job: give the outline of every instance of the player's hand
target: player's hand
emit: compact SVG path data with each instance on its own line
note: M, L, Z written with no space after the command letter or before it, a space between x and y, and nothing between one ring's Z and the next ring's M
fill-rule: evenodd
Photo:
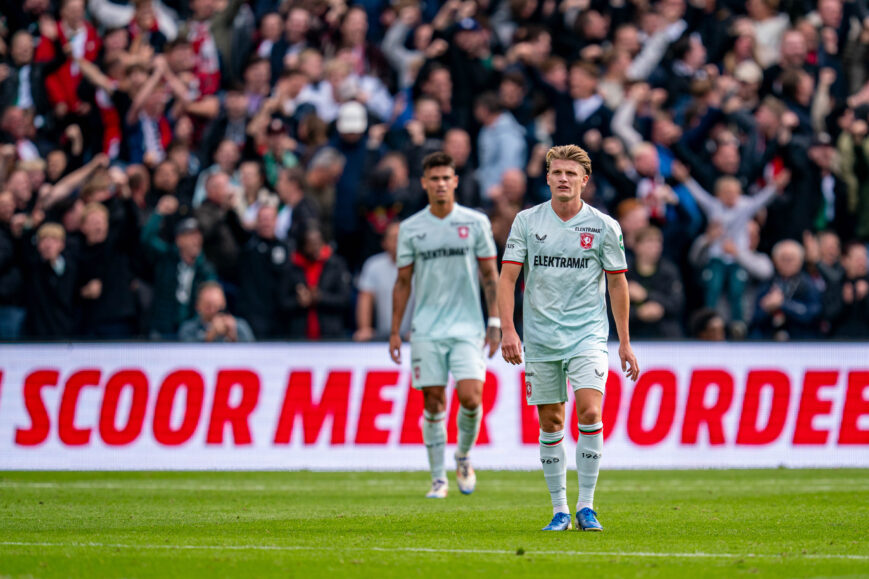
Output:
M521 341L515 329L509 329L503 332L501 344L501 349L504 360L511 364L517 365L522 363L522 350Z
M629 343L621 343L619 347L619 355L621 362L622 369L626 376L635 382L639 375L640 371L637 360Z
M391 333L389 340L389 351L391 359L397 364L401 364L401 349L402 341L400 335L397 333Z
M489 348L489 352L488 357L491 359L497 351L501 342L502 336L501 329L496 327L487 327L486 343Z

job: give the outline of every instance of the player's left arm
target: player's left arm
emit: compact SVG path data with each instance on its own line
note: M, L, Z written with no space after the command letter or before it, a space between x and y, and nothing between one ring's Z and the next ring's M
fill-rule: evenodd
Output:
M636 381L640 370L630 343L629 330L629 312L630 304L628 284L624 271L616 273L607 273L607 282L613 316L615 321L619 340L619 356L621 361L622 369L631 380Z
M628 282L625 273L627 269L622 233L618 223L614 220L608 218L605 222L603 241L600 247L601 255L601 264L607 276L608 288L613 316L616 324L619 341L619 353L622 369L631 380L636 381L640 371L638 364L630 343L629 330L629 322L630 302Z
M500 321L497 299L498 273L497 267L495 259L479 259L478 261L482 287L487 309L489 321L496 320ZM502 335L500 326L487 323L486 342L489 348L489 358L492 358L500 345Z
M489 348L489 358L493 357L501 342L502 337L497 297L498 273L496 261L497 252L493 236L491 224L487 217L481 215L481 221L475 241L474 251L478 261L480 277L488 314L486 337L486 343Z

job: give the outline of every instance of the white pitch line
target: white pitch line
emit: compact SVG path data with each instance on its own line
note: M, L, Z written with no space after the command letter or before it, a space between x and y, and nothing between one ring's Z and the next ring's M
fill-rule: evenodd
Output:
M706 553L702 552L688 553L634 552L606 551L545 551L527 550L524 555L583 556L601 556L653 558L774 558L815 559L869 560L869 555L827 554L793 554L789 553L773 554ZM144 544L140 545L122 544L111 544L94 542L78 543L3 541L0 546L79 548L98 548L144 550L228 550L241 551L248 550L271 551L322 551L322 547L291 545L165 545ZM343 551L411 552L416 553L486 555L517 555L516 550L480 549L447 549L416 547L341 547Z
M214 492L297 492L322 490L322 485L302 484L295 485L227 484L222 485L206 484L141 483L133 482L89 482L81 481L57 482L0 481L0 488L82 490L129 490L159 492L163 491ZM616 492L652 492L665 488L669 491L705 491L709 489L709 483L692 485L661 483L660 485L615 483L605 484L598 490ZM813 492L851 492L865 489L865 481L843 480L835 485L821 484L798 485L794 484L791 489L777 487L777 493L789 490L800 493ZM497 489L509 489L521 492L539 492L539 485L515 484L490 481L485 483L486 488ZM389 487L393 490L415 489L419 487L418 483L403 481L389 481ZM352 481L344 484L348 486L383 486L384 481ZM767 488L768 484L762 485L741 485L745 487Z

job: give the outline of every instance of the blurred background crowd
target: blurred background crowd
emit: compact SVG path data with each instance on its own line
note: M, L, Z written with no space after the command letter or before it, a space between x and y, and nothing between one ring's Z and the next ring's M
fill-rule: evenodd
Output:
M590 151L594 171L583 199L620 221L629 260L632 336L636 339L861 339L869 336L869 139L869 7L864 0L424 0L111 0L24 0L4 2L0 20L0 339L145 339L227 341L283 339L381 339L388 334L398 221L426 206L419 180L422 156L443 149L456 160L460 203L488 213L501 252L516 212L549 199L543 159L549 146L576 143Z

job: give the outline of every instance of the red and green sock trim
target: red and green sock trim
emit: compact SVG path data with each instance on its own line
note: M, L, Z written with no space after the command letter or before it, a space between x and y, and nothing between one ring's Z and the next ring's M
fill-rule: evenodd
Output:
M602 433L603 429L601 424L597 424L593 425L579 425L580 434L587 436L593 436ZM587 428L589 430L583 430Z

